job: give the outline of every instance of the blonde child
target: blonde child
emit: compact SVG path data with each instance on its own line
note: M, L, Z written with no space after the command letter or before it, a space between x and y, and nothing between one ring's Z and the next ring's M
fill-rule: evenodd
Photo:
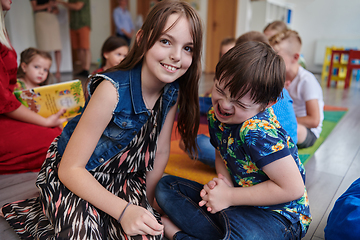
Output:
M20 56L20 64L18 68L17 75L17 85L15 88L15 90L29 89L45 85L49 83L49 75L50 77L49 70L52 63L52 59L50 54L46 52L33 48L28 48L23 51Z
M272 37L270 42L279 55L283 57L286 67L286 87L292 99L295 113L298 125L297 133L298 139L298 148L306 148L312 146L320 135L322 128L322 124L324 116L323 109L324 106L322 89L319 83L313 74L305 69L299 64L299 60L301 48L301 39L297 32L292 30L287 30Z
M96 70L92 73L92 75L106 70L117 65L125 58L129 51L129 47L124 39L120 37L114 36L109 36L105 41L102 46L101 53L101 61L100 68Z
M311 220L305 184L305 170L299 159L296 146L277 120L270 106L274 104L283 90L285 77L285 65L281 57L277 55L269 45L259 42L250 41L236 46L228 51L220 60L216 68L214 88L212 95L213 108L208 112L208 119L211 142L216 149L216 158L215 163L218 176L205 185L170 175L163 177L159 182L156 189L156 199L159 205L168 217L163 217L166 236L170 239L257 239L261 240L290 239L299 239L305 235Z
M55 140L49 148L48 155L40 172L37 183L41 193L39 198L8 204L2 209L8 222L21 234L36 238L43 236L60 239L162 239L163 230L155 201L155 187L163 173L169 157L171 134L176 111L179 109L178 122L178 130L184 140L187 149L195 149L195 139L199 125L198 87L201 70L202 26L200 18L195 10L187 3L183 1L164 0L153 7L136 36L136 42L127 57L117 66L93 77L89 85L90 99L83 113L69 122L60 137ZM41 228L37 227L40 218Z
M14 89L17 82L16 78L17 68L17 56L15 51L12 47L7 34L4 21L4 11L10 10L12 0L2 0L0 7L0 50L1 54L0 59L0 128L1 135L0 140L0 174L7 174L34 171L38 171L44 161L49 144L61 133L61 129L57 127L67 120L65 119L60 119L61 115L65 112L65 109L60 110L59 112L47 118L45 118L32 111L20 103L13 94Z
M288 29L286 24L285 22L280 20L277 20L270 23L264 28L263 32L269 40L272 36L273 36L280 32L284 31Z

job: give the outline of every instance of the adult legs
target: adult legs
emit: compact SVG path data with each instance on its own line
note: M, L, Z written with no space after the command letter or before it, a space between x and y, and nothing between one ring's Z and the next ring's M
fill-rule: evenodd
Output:
M61 76L60 69L61 61L62 57L61 50L56 50L54 54L55 54L56 70L56 74L55 76L59 83Z

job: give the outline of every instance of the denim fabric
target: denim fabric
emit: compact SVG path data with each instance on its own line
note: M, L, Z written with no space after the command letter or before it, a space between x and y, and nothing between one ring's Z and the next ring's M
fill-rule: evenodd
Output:
M208 213L204 207L200 208L197 203L201 200L199 193L204 185L188 180L173 176L165 176L159 182L156 189L156 200L159 205L173 222L173 223L183 230L175 234L174 239L184 240L197 239L204 239L208 240L217 239L236 239L259 240L300 239L301 233L301 226L299 222L294 224L278 213L250 206L246 206L230 207L215 214Z
M128 145L132 139L136 136L138 132L147 121L150 115L143 101L141 90L141 64L138 64L134 69L127 71L118 71L101 74L96 74L92 79L89 85L89 91L90 97L100 82L104 79L108 80L113 83L117 90L119 98L119 101L114 110L112 119L104 131L95 149L86 166L86 170L94 169L113 157ZM175 104L178 96L178 91L179 87L177 81L166 85L162 97L162 126L170 108ZM62 155L71 136L82 114L73 119L67 124L62 133L58 143L58 152Z
M211 97L199 97L199 101L200 113L202 115L206 115L208 111L212 105L212 102Z
M198 136L197 134L196 140L195 140L197 144L198 155L196 159L202 162L207 165L212 166L210 167L215 167L215 149L210 142L210 138L207 136L203 134L199 134Z

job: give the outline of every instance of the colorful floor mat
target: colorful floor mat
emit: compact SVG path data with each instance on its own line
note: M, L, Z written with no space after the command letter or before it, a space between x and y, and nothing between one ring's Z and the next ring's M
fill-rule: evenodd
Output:
M196 181L200 183L204 184L211 180L212 178L216 177L215 169L208 166L199 161L196 161L189 158L187 154L182 151L179 147L179 143L180 135L175 131L176 127L176 121L174 125L171 142L171 152L170 156L169 161L165 170L165 173L177 176ZM324 106L324 118L322 131L319 137L313 146L308 148L299 150L299 157L304 165L308 161L318 148L324 141L347 111L347 108L336 107L332 106ZM199 134L203 134L208 135L208 130L206 120L205 122L203 117L200 122Z

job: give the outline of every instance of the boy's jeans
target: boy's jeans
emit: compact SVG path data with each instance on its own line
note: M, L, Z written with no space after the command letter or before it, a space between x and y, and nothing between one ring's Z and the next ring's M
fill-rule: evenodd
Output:
M156 189L156 199L158 204L176 226L183 230L175 234L174 239L204 239L208 240L215 239L238 239L261 240L290 239L300 239L301 231L300 223L292 225L286 218L275 212L249 206L239 207L230 207L215 214L208 213L205 207L200 208L198 204L201 201L200 192L204 185L185 179L169 175L162 178L159 182Z

